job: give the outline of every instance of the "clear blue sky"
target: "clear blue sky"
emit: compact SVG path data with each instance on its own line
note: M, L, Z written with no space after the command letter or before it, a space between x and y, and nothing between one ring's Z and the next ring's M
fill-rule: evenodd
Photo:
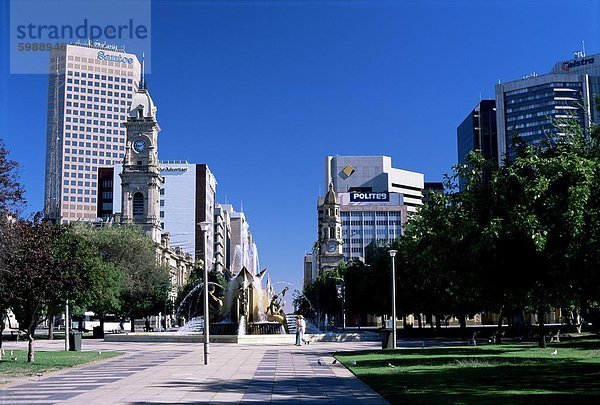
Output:
M600 52L598 19L600 10L599 1L342 1L244 2L154 1L152 5L152 70L148 86L157 105L160 127L160 159L184 159L196 163L208 163L218 180L218 200L231 202L239 209L242 202L257 243L262 267L269 267L272 279L301 285L303 256L316 238L316 198L323 185L324 157L329 154L348 155L391 155L395 167L423 172L427 181L439 181L456 161L456 127L481 98L493 98L495 82L517 79L532 72L546 73L560 60L570 59L585 39L587 54ZM2 11L0 135L12 152L11 157L20 162L30 210L42 210L44 176L47 76L8 74L8 6L3 2Z

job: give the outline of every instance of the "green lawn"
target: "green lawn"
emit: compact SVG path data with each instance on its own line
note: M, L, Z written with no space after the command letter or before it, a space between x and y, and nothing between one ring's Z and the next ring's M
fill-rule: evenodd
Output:
M600 339L578 339L551 344L547 349L539 349L532 343L437 348L388 350L336 353L336 357L356 375L392 403L552 403L572 401L588 403L600 403ZM557 355L550 354L557 349Z
M35 376L39 373L44 373L96 361L113 357L123 354L118 352L102 352L101 354L94 352L37 351L35 353L35 363L27 363L27 351L15 350L10 356L10 350L5 350L6 354L0 362L0 385L5 384L12 378L17 377Z

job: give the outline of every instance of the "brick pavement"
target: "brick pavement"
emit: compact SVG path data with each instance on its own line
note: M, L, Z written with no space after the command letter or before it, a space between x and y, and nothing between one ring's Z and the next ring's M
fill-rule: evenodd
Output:
M281 403L340 404L353 403L382 404L387 402L339 363L333 364L329 352L374 348L380 344L363 342L327 343L314 342L308 346L270 346L266 345L244 346L232 344L211 344L211 364L204 367L202 345L181 344L111 343L84 339L83 350L124 351L128 354L115 359L49 374L40 378L36 377L0 388L0 404L51 404L55 403L76 404L213 403ZM62 341L48 342L38 341L38 350L60 350ZM17 348L22 343L6 342L6 349ZM323 365L318 364L319 358Z

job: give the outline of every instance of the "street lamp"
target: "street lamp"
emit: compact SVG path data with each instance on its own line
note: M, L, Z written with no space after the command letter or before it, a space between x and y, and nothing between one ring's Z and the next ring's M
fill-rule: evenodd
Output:
M396 322L396 294L395 271L395 261L394 259L398 251L396 250L390 250L388 251L392 261L392 337L392 348L396 350L396 337L397 329Z
M209 364L209 326L210 322L209 315L208 290L208 267L207 244L208 232L212 223L205 221L200 223L199 223L201 230L203 234L203 248L204 256L203 260L204 286L204 352L204 364L207 365Z
M344 330L345 330L346 324L345 300L345 281L343 278L337 277L333 277L333 279L342 281L341 287L342 309L343 329Z

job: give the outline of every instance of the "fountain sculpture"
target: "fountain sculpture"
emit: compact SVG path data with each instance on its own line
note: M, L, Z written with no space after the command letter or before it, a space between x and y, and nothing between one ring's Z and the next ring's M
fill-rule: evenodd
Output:
M288 289L287 285L279 294L275 294L272 289L263 287L263 279L266 274L266 268L257 274L252 274L246 267L242 267L238 274L230 280L229 287L223 298L219 298L215 293L215 288L212 284L209 288L210 327L212 335L236 335L240 336L247 335L289 334L286 315L283 308L284 304L283 298ZM196 323L196 325L200 325L204 322ZM194 291L198 291L195 287Z

